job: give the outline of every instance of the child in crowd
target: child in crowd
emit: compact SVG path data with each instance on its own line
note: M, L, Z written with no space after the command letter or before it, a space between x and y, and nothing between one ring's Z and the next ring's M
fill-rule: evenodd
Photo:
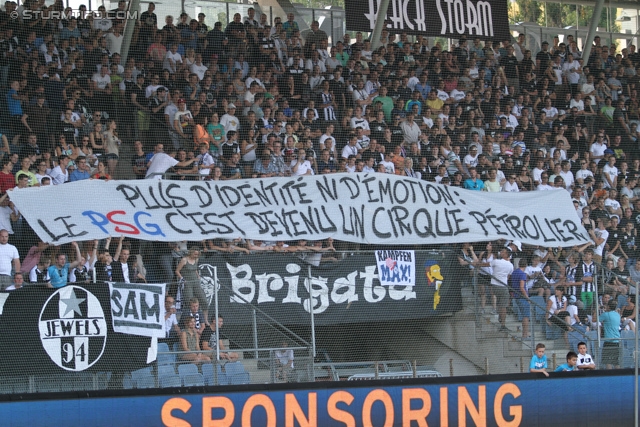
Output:
M558 366L555 370L555 372L571 371L575 371L579 370L577 366L578 358L577 354L575 352L571 351L567 353L566 360L567 362Z
M549 375L547 371L548 366L547 362L547 358L545 354L546 346L542 343L538 343L536 346L535 353L532 357L530 364L530 373L543 373L547 378Z
M577 368L580 370L595 370L595 364L591 355L587 354L587 346L585 342L578 342L578 349Z

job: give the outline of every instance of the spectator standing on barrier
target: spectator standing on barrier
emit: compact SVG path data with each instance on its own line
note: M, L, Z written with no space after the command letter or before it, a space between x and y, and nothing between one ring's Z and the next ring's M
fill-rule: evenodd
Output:
M208 323L208 302L200 283L200 276L198 270L198 262L200 255L200 251L195 248L190 248L185 257L181 258L175 270L175 274L178 281L182 284L181 291L181 301L192 301L193 297L197 299L203 312L203 323Z
M528 291L526 287L527 280L527 276L524 270L527 266L526 260L522 258L518 259L518 268L514 270L509 279L509 283L514 294L515 302L519 310L519 317L522 323L522 340L529 338L530 305Z
M496 303L498 314L498 319L501 325L499 329L500 332L507 332L510 330L505 326L506 318L506 310L510 302L510 297L508 288L507 288L509 277L514 270L513 265L509 259L510 255L508 249L503 247L500 250L497 258L489 262L479 262L475 259L473 265L483 267L492 267L493 273L491 280L491 284L496 298Z
M532 357L530 363L529 372L534 373L543 373L547 378L549 375L547 371L548 367L547 358L545 354L546 346L542 343L538 343L535 349L535 353Z
M614 299L607 302L606 312L600 315L599 319L603 326L605 342L604 341L602 352L602 364L606 366L606 369L615 369L619 368L619 360L620 352L619 347L620 331L621 315L616 311L617 303Z
M12 284L12 271L20 271L21 267L20 259L17 248L13 245L8 243L9 239L9 233L5 228L0 231L0 290L4 290Z
M75 268L80 263L82 256L77 242L72 242L71 244L76 253L76 260L69 264L66 259L66 254L62 253L58 253L55 259L55 264L49 267L48 271L51 281L49 287L56 288L67 286L69 269Z

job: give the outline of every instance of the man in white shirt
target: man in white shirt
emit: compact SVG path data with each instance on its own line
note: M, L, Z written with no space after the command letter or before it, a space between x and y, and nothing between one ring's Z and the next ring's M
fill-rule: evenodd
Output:
M603 131L597 133L595 142L591 145L590 149L591 157L597 164L605 157L605 151L607 148L607 140L605 135Z
M496 306L498 311L498 318L501 325L499 331L504 332L509 331L505 324L506 318L506 309L510 302L510 296L508 288L508 283L509 277L514 270L513 265L509 259L509 249L502 247L499 252L498 257L488 262L481 263L475 260L473 264L480 267L492 267L492 271L491 284L497 300Z
M147 164L147 169L146 178L161 179L163 174L169 169L175 166L187 166L196 161L197 157L181 162L175 159L176 151L172 150L171 154L167 154L163 152L156 152Z
M120 53L123 41L123 36L121 32L122 28L120 23L112 27L112 32L106 34L107 45L109 50L112 54L115 53L121 54Z
M315 174L310 161L306 159L306 153L304 149L299 149L297 152L297 159L293 159L291 163L292 176L311 175Z
M201 144L199 148L200 154L196 157L199 173L204 177L209 175L211 171L215 166L215 161L212 155L209 153L207 144Z
M55 185L63 184L69 180L69 173L67 169L68 163L69 165L70 160L68 156L63 154L63 155L59 156L58 161L58 165L51 171L50 175L52 180L52 184Z
M567 160L565 160L561 162L561 169L560 176L563 178L566 189L569 190L571 189L574 183L574 176L572 172L571 171L571 162Z
M605 189L617 188L618 176L618 170L616 166L615 168L616 159L615 155L610 155L607 160L607 164L603 167L602 174L602 179Z
M239 123L240 123L238 119L235 115L236 110L236 106L230 102L227 107L227 113L222 116L220 120L220 124L225 128L225 134L231 131L238 131L239 127Z
M359 146L357 138L357 136L351 136L347 145L343 148L342 153L342 158L347 159L352 155L357 156L360 152L362 150L361 146Z
M168 70L170 74L176 73L178 65L182 65L182 56L177 52L178 48L178 44L174 44L167 52L164 59L163 64L163 69Z
M4 290L12 284L11 271L12 273L12 266L14 271L19 272L21 268L20 258L16 247L8 243L9 237L9 233L5 228L0 231L0 290Z
M598 263L602 263L604 248L609 237L609 233L606 228L609 226L610 222L608 218L598 217L596 224L596 229L591 229L587 231L595 244L593 259Z

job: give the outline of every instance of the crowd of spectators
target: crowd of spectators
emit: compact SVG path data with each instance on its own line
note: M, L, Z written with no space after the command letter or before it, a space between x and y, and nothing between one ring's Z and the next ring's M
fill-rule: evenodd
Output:
M640 222L640 155L638 147L640 56L632 45L624 49L603 45L597 36L589 58L584 58L572 35L543 44L534 56L522 33L516 40L460 39L448 50L420 36L413 38L384 29L377 49L358 32L353 41L349 33L328 45L329 37L315 21L303 39L294 14L272 20L249 7L247 17L236 13L228 24L208 21L202 12L195 19L186 15L157 17L153 2L134 22L122 19L129 4L123 0L111 12L100 6L97 14L47 19L54 12L67 11L59 0L47 8L42 0L28 0L20 7L8 0L0 14L0 86L6 89L7 106L0 146L0 193L16 187L55 185L86 179L163 178L185 180L224 180L342 172L395 174L486 192L570 191L576 211L593 242L570 252L582 262L580 255L592 247L594 261L614 268L634 269L637 257L636 228ZM0 227L9 231L11 241L34 242L16 209L3 197ZM136 24L126 62L121 61L125 24ZM613 293L627 294L630 286L620 281L610 283ZM30 243L21 243L20 254L28 252Z

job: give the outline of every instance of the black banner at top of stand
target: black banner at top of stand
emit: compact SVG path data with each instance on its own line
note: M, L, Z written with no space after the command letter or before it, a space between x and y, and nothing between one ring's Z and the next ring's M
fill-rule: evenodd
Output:
M464 36L469 39L478 38L485 40L506 40L510 38L507 0L390 0L385 19L387 29L392 33L406 33L410 35L421 35L431 37L442 37L458 39ZM345 0L346 27L348 31L372 32L377 18L377 14L380 2L376 0Z

